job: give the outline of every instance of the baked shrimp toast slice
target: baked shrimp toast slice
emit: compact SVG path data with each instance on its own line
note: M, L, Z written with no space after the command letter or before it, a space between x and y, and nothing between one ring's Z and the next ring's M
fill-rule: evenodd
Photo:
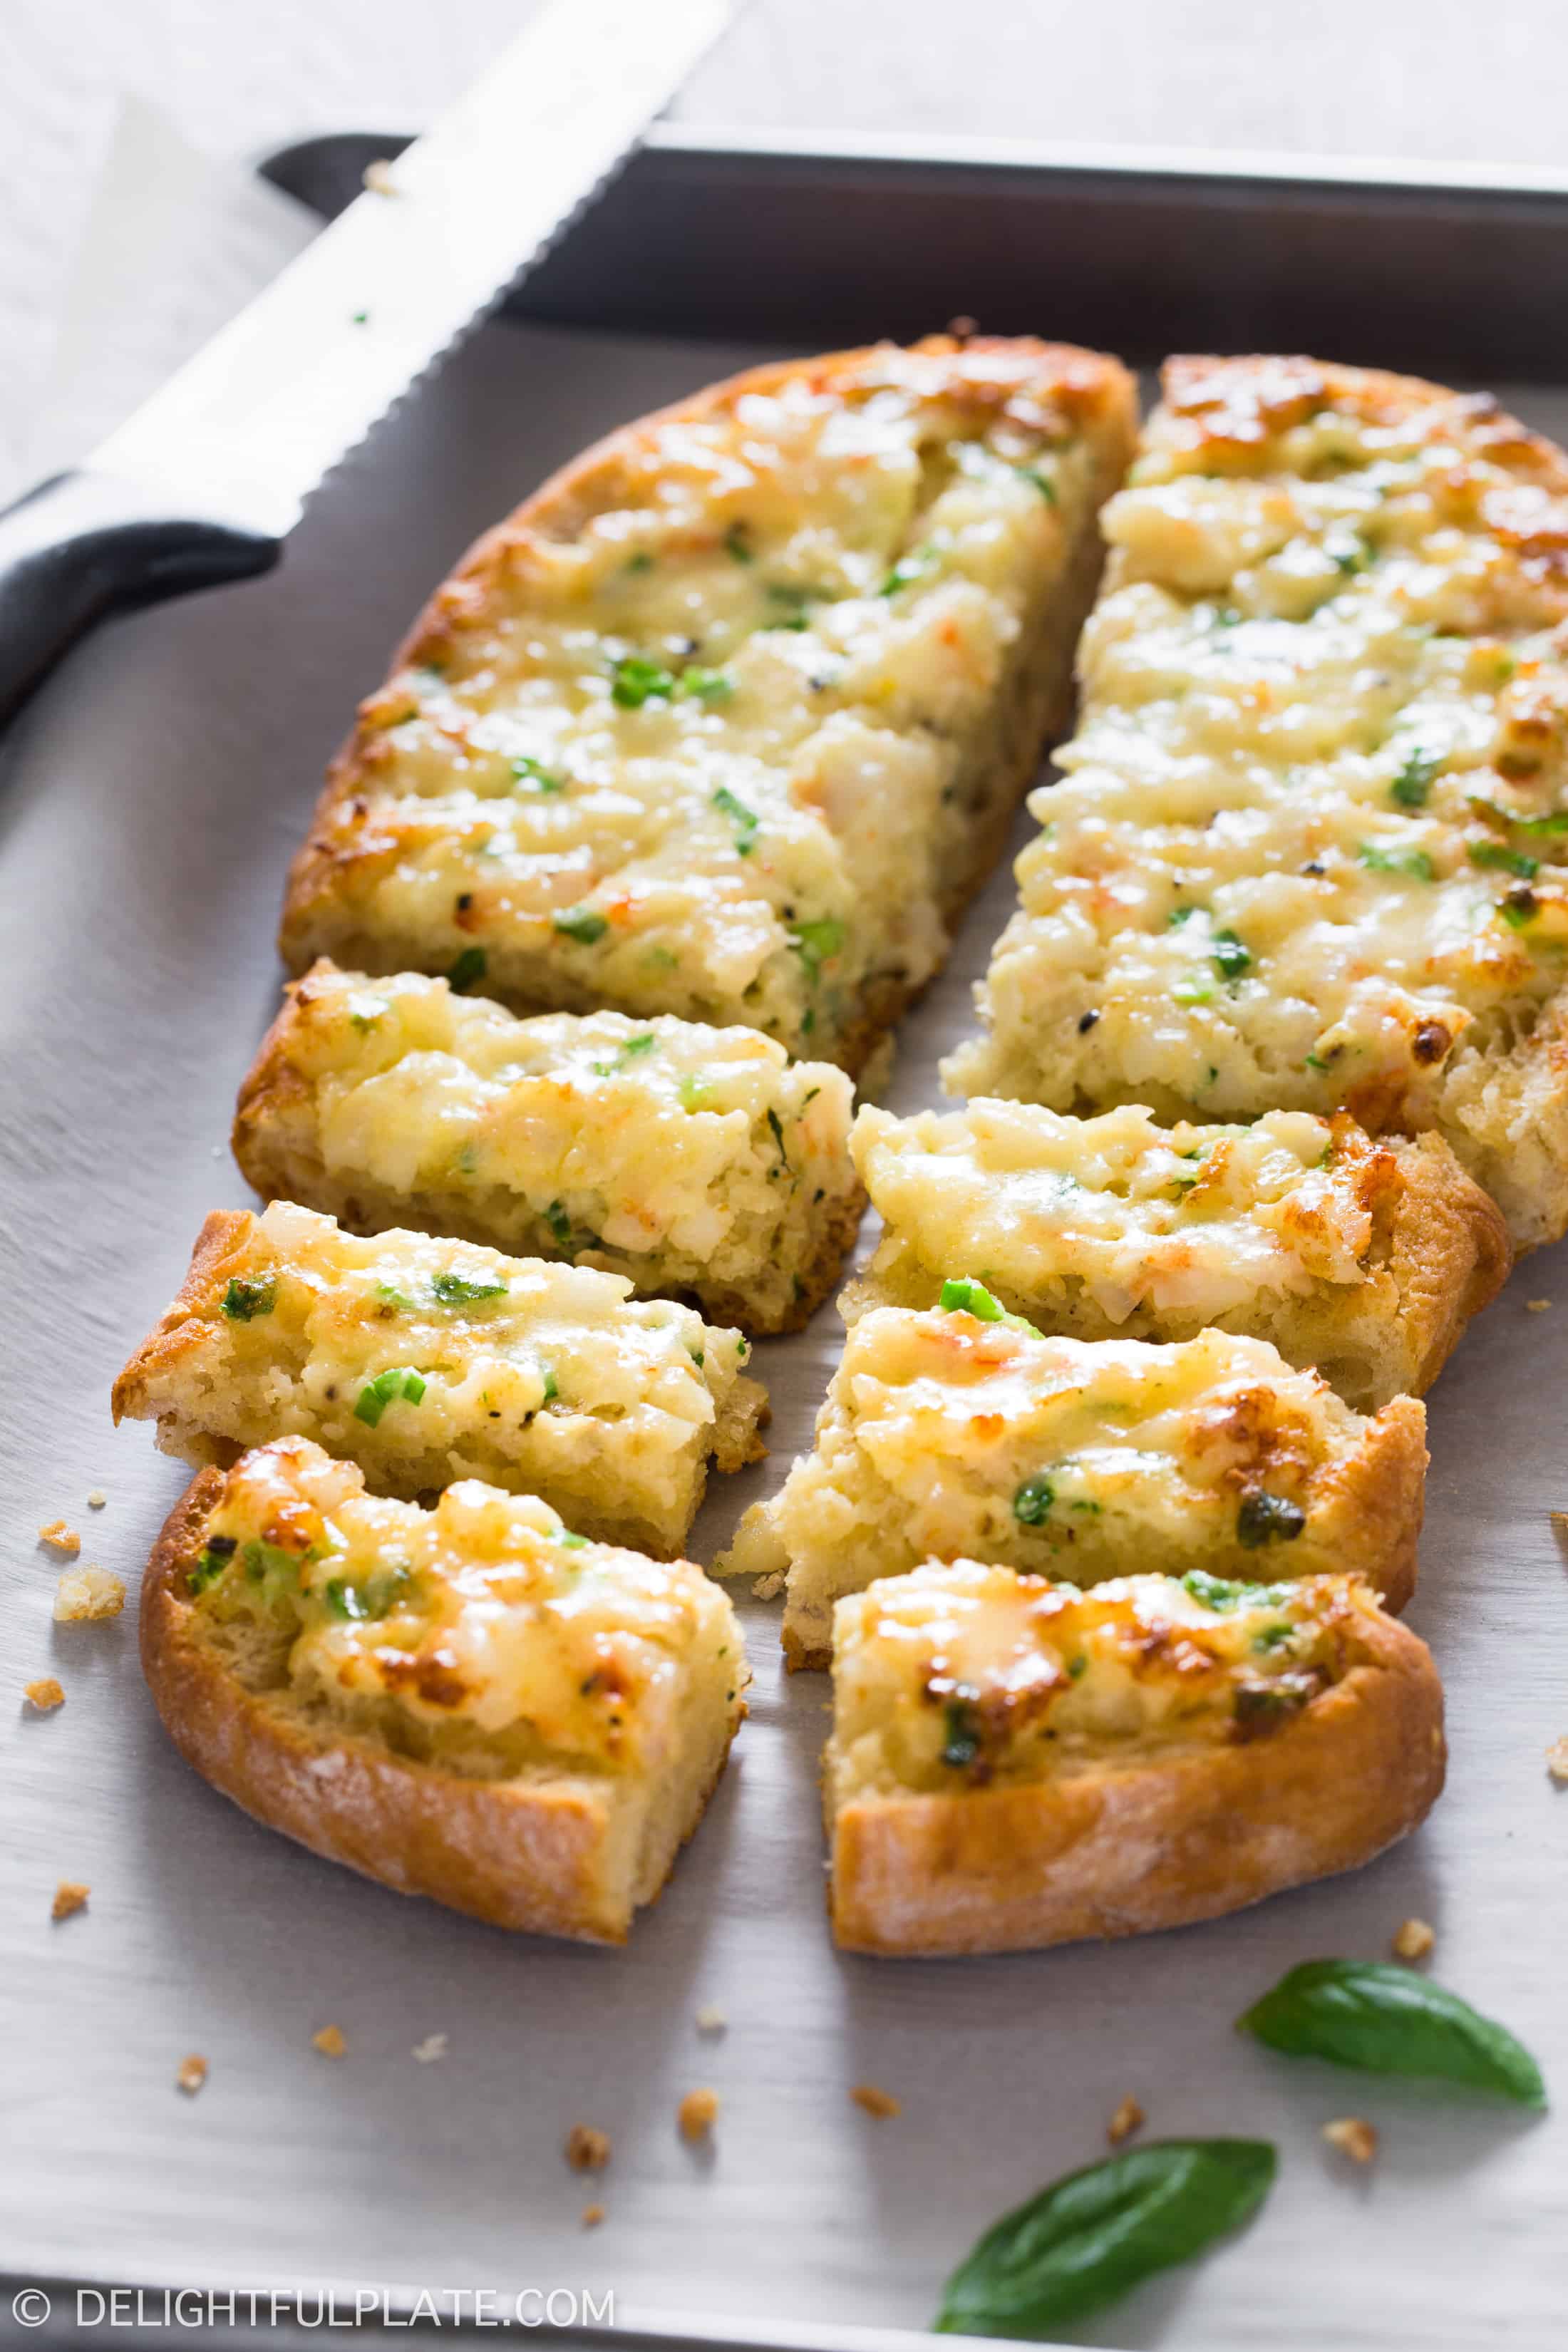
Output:
M1100 564L1095 516L1131 451L1131 381L1114 360L1031 340L935 338L756 369L624 429L565 468L473 550L426 609L337 762L289 884L280 949L296 973L320 954L368 972L457 971L518 1012L597 1010L750 1026L852 1071L942 961L956 914L993 864L1049 730L1064 722L1073 645Z
M1018 860L1021 905L997 945L980 1000L990 1034L953 1055L946 1071L953 1088L1081 1111L1134 1100L1166 1118L1247 1119L1274 1109L1348 1110L1371 1131L1437 1132L1502 1208L1519 1245L1555 1239L1568 1222L1568 461L1482 395L1296 357L1173 360L1128 488L1106 510L1110 566L1080 650L1081 717L1062 783L1034 803L1045 830Z
M1424 1407L1402 1396L1369 1420L1348 1409L1315 1373L1292 1370L1267 1341L1215 1331L1174 1345L1045 1338L1014 1319L990 1320L968 1311L883 1309L855 1321L816 1423L814 1452L796 1460L778 1494L747 1513L717 1573L788 1574L782 1638L792 1665L826 1664L834 1602L931 1557L986 1560L1087 1586L1123 1574L1130 1559L1164 1571L1297 1577L1335 1570L1359 1574L1397 1611L1413 1591L1426 1462Z
M1493 1297L1508 1274L1512 1255L1502 1215L1436 1135L1372 1141L1347 1114L1268 1113L1250 1127L1159 1123L1139 1105L1083 1119L1037 1106L979 1097L961 1111L900 1119L868 1107L858 1114L850 1146L885 1232L865 1276L840 1299L847 1318L877 1303L924 1307L979 1292L952 1279L973 1275L1000 1307L1050 1332L1086 1339L1122 1337L1176 1342L1213 1327L1268 1339L1291 1365L1317 1369L1350 1405L1367 1412L1432 1384L1471 1317Z
M1445 1767L1442 1689L1426 1645L1382 1611L1366 1584L1329 1572L1272 1585L1141 1574L1083 1591L996 1565L927 1563L838 1603L834 1621L834 1727L825 1759L824 1807L832 1855L831 1914L837 1940L847 1948L890 1954L1002 1951L1155 1930L1218 1916L1290 1886L1361 1865L1420 1823L1441 1790Z
M343 1234L331 1219L280 1201L261 1213L217 1212L206 1220L178 1298L128 1362L114 1389L114 1416L157 1420L161 1447L192 1463L229 1464L241 1450L285 1435L306 1436L360 1465L375 1492L413 1499L468 1477L542 1497L583 1533L670 1557L679 1551L701 1499L710 1466L731 1470L760 1455L765 1391L742 1372L749 1342L672 1302L637 1302L623 1278L395 1230L371 1240Z
M448 1488L432 1510L368 1496L361 1471L292 1436L245 1454L229 1470L203 1469L170 1517L151 1560L140 1613L143 1669L164 1725L187 1762L257 1819L397 1892L425 1895L506 1928L621 1943L636 1909L656 1898L716 1783L744 1709L745 1665L740 1629L725 1598L700 1569L584 1541L545 1503L466 1479Z
M626 1276L639 1294L689 1297L712 1319L761 1334L801 1328L837 1278L865 1199L847 1150L853 1088L834 1065L789 1061L781 1045L755 1031L607 1013L517 1019L491 1003L453 992L447 981L405 972L372 982L322 961L291 989L240 1092L233 1143L241 1169L262 1195L296 1200L363 1234L395 1225L460 1235L518 1255L563 1258Z

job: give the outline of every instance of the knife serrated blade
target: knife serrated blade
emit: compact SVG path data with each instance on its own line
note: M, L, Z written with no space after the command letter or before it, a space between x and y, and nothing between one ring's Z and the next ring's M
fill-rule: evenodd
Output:
M163 496L169 513L198 509L274 540L287 534L320 480L552 243L617 166L729 19L731 0L552 0L488 72L392 167L384 193L368 192L94 453L88 470Z

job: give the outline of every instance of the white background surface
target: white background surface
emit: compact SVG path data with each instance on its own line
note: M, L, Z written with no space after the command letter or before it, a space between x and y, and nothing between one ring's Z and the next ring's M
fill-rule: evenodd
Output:
M0 1643L15 1680L58 1670L71 1696L58 1718L0 1717L8 1836L0 1895L0 1974L28 2024L10 2031L1 2257L25 2267L613 2285L623 2300L776 2319L926 2324L942 2274L981 2226L1054 2172L1093 2158L1109 2109L1132 2090L1158 2132L1258 2131L1280 2141L1286 2175L1260 2224L1241 2242L1131 2299L1079 2339L1179 2352L1476 2352L1480 2343L1559 2352L1568 2299L1564 2126L1273 2060L1236 2042L1227 2021L1285 1967L1316 1951L1377 1953L1408 1911L1436 1922L1439 1973L1520 2031L1568 2098L1562 1954L1568 1946L1568 1813L1543 1777L1542 1748L1568 1726L1568 1617L1546 1510L1562 1503L1568 1288L1559 1253L1525 1269L1434 1397L1431 1507L1415 1623L1436 1646L1452 1696L1453 1783L1428 1829L1370 1871L1184 1936L974 1965L836 1961L821 1926L813 1780L823 1686L778 1683L772 1609L749 1614L760 1687L738 1764L665 1902L624 1957L545 1950L361 1886L247 1824L178 1765L136 1677L132 1623L51 1631L52 1567L30 1530L63 1510L131 1580L181 1476L138 1429L108 1433L103 1392L130 1344L172 1291L202 1212L244 1196L219 1148L235 1083L273 1000L270 933L280 875L345 712L430 583L471 534L594 431L708 375L727 353L588 351L576 339L496 331L334 479L275 579L126 623L91 646L31 719L1 821L0 933L13 950L0 1016L9 1174L1 1431L10 1458ZM1277 11L1233 0L1068 11L997 0L761 0L679 108L686 119L1559 162L1568 10L1402 5L1376 0ZM521 13L490 0L439 11L413 0L61 0L18 10L0 30L0 419L23 438L121 93L135 92L219 159L337 123L411 128L479 65ZM836 1340L828 1317L763 1368L779 1408L772 1464L725 1487L700 1556L805 1437ZM1013 898L1005 873L968 922L953 972L910 1031L895 1104L932 1099L931 1066ZM1319 2123L1368 2112L1386 2132L1376 2171L1352 2179L1318 2145ZM672 2132L675 2099L705 2079L725 2097L715 2163L694 2161ZM580 2118L611 2129L618 2153L602 2191L565 2173L560 2138ZM845 2096L864 2077L905 2097L900 2123L872 2124ZM89 1912L52 1928L47 1896L61 1874L92 1882ZM171 2083L187 2049L212 2059L212 2081L192 2104ZM352 2046L333 2068L308 2042L331 2017ZM700 2042L692 2018L710 2000L732 2021L721 2043ZM450 2058L422 2068L407 2053L431 2031L450 2033ZM612 2220L585 2240L576 2215L597 2193ZM1536 399L1525 413L1561 430L1568 412Z
M1087 6L1051 0L755 0L673 110L687 122L967 133L1044 140L1342 152L1568 167L1568 7L1551 0L1107 0ZM0 489L62 454L38 414L61 399L56 360L60 314L125 100L149 106L194 149L229 163L313 131L347 127L414 131L462 87L531 11L531 0L5 0L0 21ZM177 238L138 307L162 321L172 274L187 308L197 262ZM96 431L103 409L82 404Z

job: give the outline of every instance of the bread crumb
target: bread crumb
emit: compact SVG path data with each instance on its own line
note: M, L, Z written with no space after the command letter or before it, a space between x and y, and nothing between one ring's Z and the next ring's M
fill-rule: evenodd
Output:
M1426 1958L1433 1949L1436 1940L1435 1931L1428 1922L1414 1916L1404 1920L1392 1940L1392 1948L1395 1958L1412 1963Z
M95 1488L89 1493L87 1499L89 1509L100 1510L105 1507L108 1500L107 1495L103 1490Z
M1526 1312L1538 1313L1548 1311L1553 1303L1549 1299L1543 1298L1538 1298L1526 1301Z
M412 2048L411 2056L420 2063L434 2063L445 2059L448 2049L448 2035L443 2032L431 2034Z
M57 1708L64 1703L65 1694L62 1686L57 1677L46 1676L28 1683L25 1687L24 1696L28 1704L39 1712L47 1712Z
M1321 2136L1328 2143L1360 2165L1368 2164L1377 2153L1378 2137L1376 2129L1363 2119L1348 2117L1330 2121L1321 2126Z
M593 2203L584 2209L582 2216L582 2226L585 2228L594 2228L598 2226L605 2220L605 2209L602 2204Z
M1568 1784L1568 1734L1553 1741L1545 1751L1549 1775L1555 1783Z
M1131 2095L1123 2096L1107 2125L1107 2140L1113 2146L1118 2145L1141 2127L1146 2120L1145 2111Z
M53 1901L51 1916L55 1921L62 1920L84 1909L87 1906L90 1890L88 1883L61 1880L58 1885Z
M719 2113L720 2102L718 2095L711 2088L700 2087L689 2091L680 2101L676 2116L681 2137L689 2141L700 2141L710 2133Z
M119 1616L123 1608L126 1590L124 1580L118 1575L92 1565L66 1572L59 1578L53 1611L55 1622L68 1622L105 1620Z
M311 2038L313 2047L323 2055L332 2059L342 2058L345 2053L347 2046L345 2038L340 2027L335 2024L328 2024L313 2034Z
M758 1577L752 1585L752 1597L760 1601L769 1601L773 1599L784 1590L786 1580L786 1571L774 1570Z
M363 182L366 190L382 196L395 196L400 194L401 191L393 173L391 161L385 158L374 160L363 168Z
M193 2096L200 2091L207 2079L208 2063L205 2057L196 2053L185 2056L179 2068L176 2077L177 2086L188 2095Z
M721 2034L727 2030L728 2021L726 2013L715 2004L708 2004L696 2012L695 2022L698 2032L705 2034Z
M579 2123L572 2127L564 2143L563 2153L566 2163L573 2170L582 2172L601 2170L609 2163L613 2146L607 2134L592 2126Z
M852 2087L849 2094L851 2100L868 2115L879 2119L897 2118L901 2113L901 2103L897 2097L877 2085L863 2082Z
M80 1552L81 1539L79 1533L72 1529L60 1518L44 1525L38 1528L38 1538L40 1542L68 1557L75 1557Z

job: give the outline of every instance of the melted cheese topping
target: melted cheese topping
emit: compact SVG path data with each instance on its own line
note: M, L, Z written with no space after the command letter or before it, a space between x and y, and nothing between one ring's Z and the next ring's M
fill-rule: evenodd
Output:
M780 1494L746 1516L721 1573L763 1573L788 1567L790 1611L820 1624L828 1600L931 1558L993 1559L1088 1584L1119 1572L1131 1559L1198 1565L1217 1573L1246 1573L1265 1553L1296 1576L1340 1564L1351 1539L1339 1491L1371 1424L1342 1403L1314 1373L1292 1370L1268 1342L1214 1330L1179 1344L1043 1338L1022 1326L979 1320L970 1313L879 1308L856 1321L816 1424L815 1451L796 1461ZM1367 1528L1369 1576L1393 1530Z
M1488 404L1440 394L1380 400L1375 380L1285 362L1258 388L1258 363L1184 363L1125 490L1104 513L1113 566L1080 650L1084 703L1078 739L1058 757L1067 779L1031 802L1043 831L1017 863L1022 905L996 949L984 997L993 1034L952 1057L953 1085L1066 1108L1135 1098L1222 1118L1345 1103L1369 1125L1438 1126L1471 1166L1502 1140L1449 1080L1490 1044L1509 1045L1560 988L1568 938L1568 675L1558 629L1567 610L1568 509L1543 450Z
M695 1660L729 1659L737 1689L745 1675L740 1632L725 1600L689 1561L664 1564L575 1537L542 1501L465 1480L447 1489L433 1510L367 1496L360 1473L300 1439L285 1439L247 1454L230 1473L185 1580L198 1614L220 1628L246 1620L287 1640L286 1678L295 1692L359 1727L398 1723L394 1744L502 1769L527 1764L598 1772L635 1772L667 1751L688 1673Z
M309 1133L300 1136L300 1094L287 1083L280 1092L281 1144L312 1150L328 1178L345 1187L367 1180L395 1199L452 1211L508 1244L610 1265L652 1287L705 1280L788 1302L795 1273L816 1249L826 1202L841 1203L854 1185L846 1146L853 1089L843 1073L826 1063L790 1064L781 1045L750 1029L721 1030L661 1016L643 1024L614 1013L516 1020L493 1004L456 996L445 982L405 973L375 982L321 965L297 990L288 1030L287 1071L308 1090Z
M1254 1302L1260 1293L1304 1295L1317 1283L1358 1284L1373 1227L1364 1175L1373 1153L1360 1131L1302 1113L1270 1112L1251 1127L1158 1126L1150 1111L1133 1105L1083 1121L1040 1108L981 1098L958 1114L925 1113L903 1122L871 1108L858 1113L851 1141L856 1162L889 1232L869 1270L871 1283L933 1293L945 1276L973 1275L1021 1307L1071 1281L1115 1324L1142 1307L1212 1319Z
M835 1616L835 1760L841 1785L879 1784L950 1792L998 1781L1032 1781L1116 1762L1124 1765L1278 1732L1366 1654L1366 1633L1380 1612L1365 1585L1328 1574L1280 1584L1229 1582L1194 1570L1184 1579L1145 1574L1101 1584L1087 1593L995 1565L931 1561L838 1604Z
M378 1484L411 1495L470 1475L560 1498L588 1527L646 1527L655 1545L678 1548L700 1498L708 1457L749 1348L740 1332L707 1326L694 1311L667 1301L634 1302L625 1279L398 1230L363 1240L294 1203L274 1202L255 1222L242 1249L226 1255L208 1298L186 1312L165 1365L153 1368L145 1409L247 1445L290 1429L365 1465Z
M1105 399L1104 365L998 351L921 355L886 348L821 387L806 371L701 415L655 420L584 490L568 522L511 531L485 586L449 592L438 653L399 675L366 709L370 770L337 844L343 905L301 918L310 943L374 968L477 956L493 993L752 1023L799 1051L832 1050L873 973L917 982L932 971L945 942L938 908L945 868L984 795L1000 689L1019 656L1020 626L1058 581L1091 520L1096 464L1077 417Z

